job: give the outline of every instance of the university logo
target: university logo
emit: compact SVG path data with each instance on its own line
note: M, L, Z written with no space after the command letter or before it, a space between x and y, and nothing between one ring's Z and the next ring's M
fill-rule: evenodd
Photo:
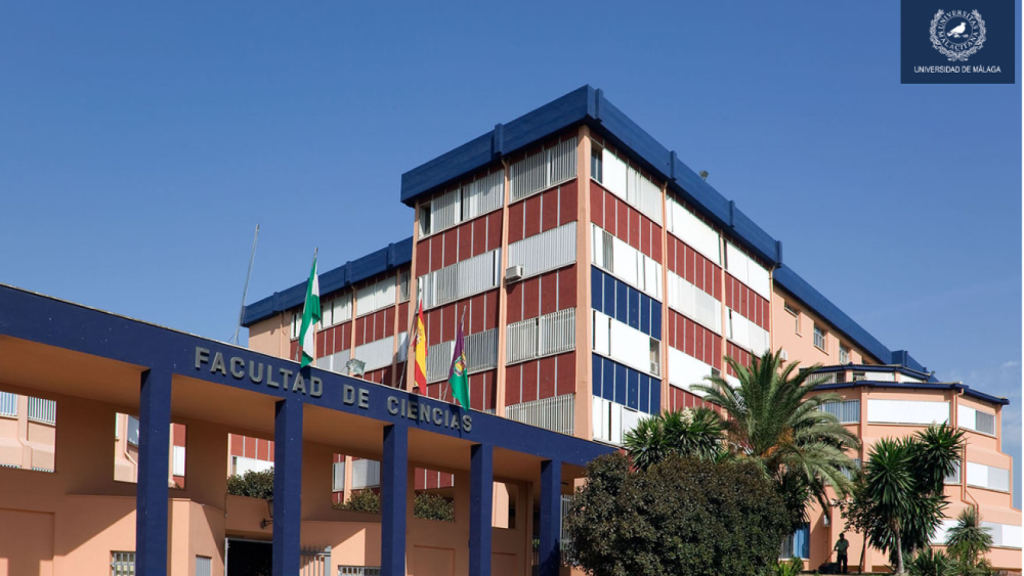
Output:
M934 48L945 56L952 62L965 62L981 49L986 39L986 30L985 23L977 9L969 13L963 10L954 10L946 13L940 8L930 23L930 39Z
M968 3L957 0L900 0L900 82L904 84L1014 84L1016 77L1016 54L1015 3L1007 0L972 0Z

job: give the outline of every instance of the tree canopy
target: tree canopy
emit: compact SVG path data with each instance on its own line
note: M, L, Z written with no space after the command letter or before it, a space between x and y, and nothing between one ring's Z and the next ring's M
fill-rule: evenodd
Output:
M776 565L781 535L788 529L785 507L773 484L756 465L750 462L717 462L670 455L642 469L631 470L628 459L619 453L593 460L587 467L587 484L577 490L565 527L571 546L571 560L595 576L681 576L719 574L757 574Z

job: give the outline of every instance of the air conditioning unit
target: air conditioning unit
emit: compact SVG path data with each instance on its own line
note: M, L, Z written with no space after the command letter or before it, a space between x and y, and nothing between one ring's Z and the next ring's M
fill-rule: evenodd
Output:
M780 359L783 361L788 361L788 352L784 349L783 348L780 352Z
M524 275L524 270L522 265L515 265L507 268L505 275L507 283L516 282L523 279Z

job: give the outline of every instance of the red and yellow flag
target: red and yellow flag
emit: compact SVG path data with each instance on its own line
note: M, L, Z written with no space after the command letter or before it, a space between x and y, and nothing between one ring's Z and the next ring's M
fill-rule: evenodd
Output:
M427 344L423 314L422 298L420 298L416 322L414 360L414 380L416 385L420 387L421 393L425 393L427 384L426 371Z

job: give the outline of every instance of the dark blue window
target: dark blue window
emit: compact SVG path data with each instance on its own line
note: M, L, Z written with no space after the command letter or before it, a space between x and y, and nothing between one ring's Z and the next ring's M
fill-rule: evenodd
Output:
M603 275L601 271L594 267L592 267L592 277L591 281L592 297L592 307L596 310L603 311Z
M654 414L658 413L660 411L661 401L661 381L651 377L650 394L650 399L648 412Z
M601 397L610 401L614 401L615 363L606 358L602 358L602 393Z
M651 332L651 312L653 300L645 295L641 293L640 322L640 330L648 335L654 336ZM655 336L660 339L660 335Z
M624 405L626 404L627 386L627 368L624 366L616 363L614 364L615 380L614 396L613 401Z
M611 279L615 292L615 307L614 312L607 314L625 323L628 316L628 290L626 285L616 281L610 276L607 277Z
M592 367L593 371L592 378L593 394L597 397L603 397L602 392L602 385L603 381L601 367L602 369L602 358L596 354L592 356Z
M640 373L629 369L627 378L628 382L628 393L626 401L626 405L630 408L635 409L639 409L639 401Z
M640 299L641 293L635 289L625 286L629 295L629 308L627 322L629 326L635 329L639 329L640 323Z
M660 340L662 332L662 309L660 303L653 302L651 313L651 331L650 335Z
M604 304L603 313L609 316L615 317L616 303L616 283L614 278L606 274L604 276L604 287L603 294Z
M650 400L651 392L651 388L653 380L651 377L645 374L640 374L639 399L639 410L649 413L651 413Z

